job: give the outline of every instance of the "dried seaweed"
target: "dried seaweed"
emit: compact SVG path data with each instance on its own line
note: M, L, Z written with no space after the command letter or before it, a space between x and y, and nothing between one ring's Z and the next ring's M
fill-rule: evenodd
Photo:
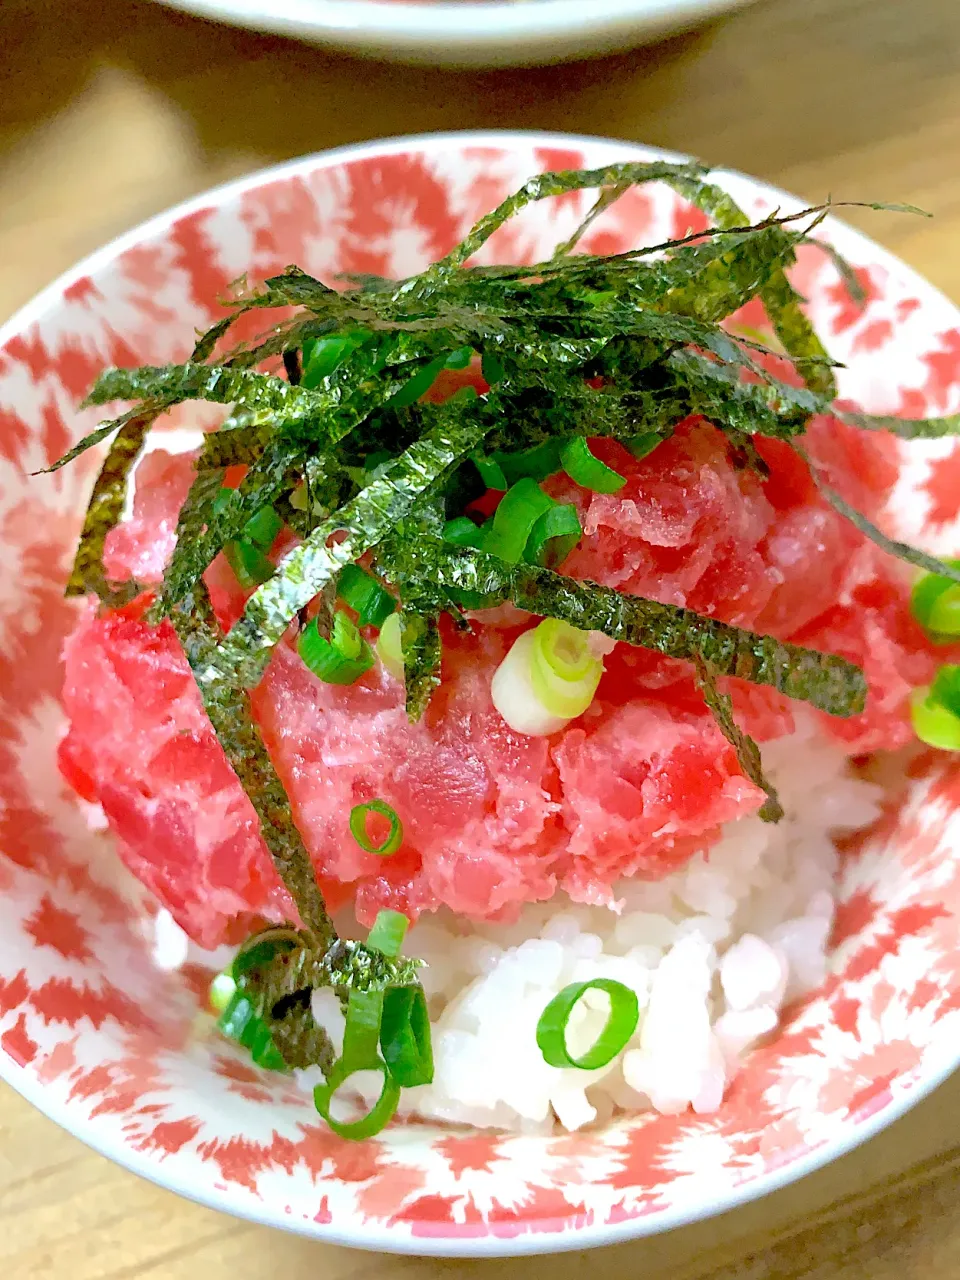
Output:
M960 414L948 415L943 417L914 419L883 415L872 415L845 409L841 410L834 406L831 410L841 421L861 429L885 431L906 440L921 439L936 439L960 435Z
M263 949L269 953L261 963L244 968L244 983L255 991L262 1011L270 1012L275 1005L288 1001L304 990L321 987L360 991L381 990L389 986L416 985L423 962L416 958L391 958L359 941L339 939L321 950L310 936L300 935L292 946Z
M96 479L86 513L73 566L66 587L67 596L77 596L93 591L102 596L109 593L103 566L103 554L107 534L120 521L126 497L128 477L140 453L155 415L151 413L143 413L130 418L119 428Z
M425 534L420 539L391 542L381 549L380 565L402 592L407 582L427 579L443 588L474 593L488 607L508 600L531 613L559 618L583 630L598 630L614 639L651 649L671 658L707 661L717 676L733 676L765 686L841 718L859 714L865 705L866 684L861 670L843 658L794 645L673 606L622 593L595 583L572 579L554 571L524 564L510 565L493 555L448 545Z
M777 822L785 815L775 789L764 774L759 747L753 739L737 725L733 712L732 698L717 687L715 672L710 664L698 654L693 660L698 685L714 720L729 743L733 746L742 771L751 781L765 792L767 797L759 811L762 821Z
M308 853L293 819L286 793L269 757L250 709L249 698L241 691L230 689L220 680L214 662L219 632L204 584L200 583L183 607L174 609L170 615L203 699L205 709L227 757L257 813L263 837L281 877L295 903L302 921L318 945L327 949L335 937Z
M440 684L441 644L437 611L423 611L423 604L418 610L416 601L408 599L401 611L401 646L404 662L405 699L407 716L413 723L420 719L434 691Z
M334 1065L336 1054L328 1033L313 1018L309 1000L310 991L306 990L302 999L279 1012L271 1012L268 1016L273 1040L286 1065L292 1069L305 1069L311 1066L319 1066L326 1076Z

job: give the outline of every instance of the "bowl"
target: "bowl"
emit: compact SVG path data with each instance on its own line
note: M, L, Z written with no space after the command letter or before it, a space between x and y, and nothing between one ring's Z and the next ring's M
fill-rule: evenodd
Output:
M313 0L161 0L172 7L213 20L403 62L478 67L533 65L623 50L699 24L745 4L751 0L596 0L588 5L579 0Z
M0 637L0 1075L55 1121L103 1154L161 1185L229 1213L321 1239L370 1249L464 1256L509 1255L589 1247L654 1233L732 1207L827 1163L901 1115L957 1065L960 1050L960 775L945 757L919 756L876 827L844 849L829 977L821 991L790 1010L776 1040L754 1051L716 1115L625 1116L603 1128L547 1138L399 1123L365 1144L347 1144L322 1127L310 1101L286 1077L260 1072L210 1032L201 1014L209 973L193 964L165 973L151 959L148 903L57 773L59 649L78 607L61 598L70 551L90 481L89 464L34 477L95 421L75 406L99 369L111 363L162 363L186 358L192 332L218 316L217 296L243 271L262 279L293 261L320 275L346 270L401 274L420 270L457 241L475 219L537 171L664 155L626 143L551 134L465 133L376 142L306 158L221 187L155 218L82 262L20 312L0 333ZM960 318L955 307L891 255L837 222L824 230L858 270L868 298L864 311L852 305L828 256L802 250L795 280L842 370L842 393L872 411L949 412L960 406ZM942 441L910 447L890 516L901 532L954 552L960 453ZM610 252L703 226L699 216L666 188L634 190L605 213L594 244ZM484 250L505 260L536 260L570 232L587 206L584 193L530 207ZM717 177L752 215L797 205L791 197L738 174Z

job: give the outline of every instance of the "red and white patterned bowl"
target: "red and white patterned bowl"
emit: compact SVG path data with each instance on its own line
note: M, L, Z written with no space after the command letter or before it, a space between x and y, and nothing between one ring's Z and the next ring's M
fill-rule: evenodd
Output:
M134 1171L206 1204L326 1240L377 1249L471 1256L583 1248L655 1232L745 1201L823 1164L899 1116L957 1065L960 1047L960 773L932 757L921 761L875 831L844 855L830 978L820 992L792 1013L776 1042L755 1052L717 1115L623 1118L601 1130L544 1138L399 1124L366 1144L347 1144L324 1129L307 1098L282 1077L261 1073L198 1026L206 973L160 973L151 963L142 893L123 876L107 838L92 831L57 773L59 648L75 612L60 593L90 478L89 464L34 478L93 422L74 406L102 366L185 359L193 332L219 315L215 299L242 271L262 278L295 261L311 272L413 273L449 248L474 220L537 171L655 155L625 143L547 135L457 134L370 144L303 160L231 184L162 215L88 259L37 298L0 332L0 1052L0 1072L17 1090L78 1137ZM864 313L851 306L826 255L812 251L797 264L798 283L833 354L846 363L842 392L874 411L955 412L960 406L960 316L951 304L890 255L845 227L831 223L828 234L860 269L869 300ZM891 513L902 532L956 552L960 454L949 441L911 447ZM699 215L666 189L649 188L626 195L597 225L591 248L614 251L704 225ZM488 245L484 257L535 260L568 235L586 207L577 193L531 208ZM720 177L752 215L792 201L739 175Z
M752 0L579 0L161 0L165 4L205 18L402 62L478 67L532 65L623 50L701 24Z

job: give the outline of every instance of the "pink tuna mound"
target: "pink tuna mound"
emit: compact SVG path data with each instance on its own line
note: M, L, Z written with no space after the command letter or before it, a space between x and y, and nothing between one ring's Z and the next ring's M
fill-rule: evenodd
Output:
M303 665L291 638L281 643L254 698L254 711L332 909L351 901L362 924L386 906L414 916L444 904L468 918L504 917L563 888L577 901L608 902L621 876L662 877L711 844L721 824L757 810L762 800L704 706L687 665L620 643L609 657L597 697L585 715L550 737L524 737L509 728L492 705L489 685L498 664L529 621L502 610L474 617L472 632L445 625L442 682L420 724L407 722L401 684L378 664L351 687L322 683ZM846 657L863 666L870 687L866 711L849 721L820 716L823 726L851 755L900 746L911 738L906 701L910 688L930 680L938 661L909 612L902 570L822 501L798 455L773 441L760 443L770 477L736 465L723 436L702 420L689 420L642 462L611 441L594 441L595 453L628 478L616 495L590 494L557 475L545 487L579 507L585 537L561 568L566 572ZM195 940L209 947L260 920L280 921L296 915L260 838L254 810L218 745L171 626L150 627L137 604L122 612L88 613L66 645L64 702L71 726L59 753L64 773L84 798L101 803L128 865ZM112 575L156 582L171 551L176 514L189 484L193 459L154 452L138 468L134 516L110 534L106 563ZM870 515L881 510L896 475L895 444L821 418L808 430L808 449L830 482ZM363 851L348 831L350 808L374 797L388 802L403 819L404 845L388 860ZM792 731L792 704L774 692L730 681L739 720L761 742ZM217 611L226 625L236 618L244 597L221 557L206 575Z

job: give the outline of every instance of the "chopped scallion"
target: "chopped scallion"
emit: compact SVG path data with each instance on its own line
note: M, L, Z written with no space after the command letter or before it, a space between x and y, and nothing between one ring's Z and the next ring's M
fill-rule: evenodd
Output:
M367 946L391 958L395 958L399 955L409 924L408 918L400 912L389 909L384 909L378 912L367 939Z
M357 349L372 336L367 330L357 330L351 333L304 341L302 352L302 372L300 385L306 389L314 389Z
M404 1088L429 1084L433 1082L434 1070L429 1014L423 989L417 986L388 988L384 993L380 1037L381 1052L393 1079Z
M960 751L960 719L950 710L932 697L930 688L921 688L914 691L911 701L911 715L914 731L919 739L930 746L947 751Z
M236 983L232 975L226 971L217 975L211 983L209 991L209 1004L214 1011L221 1013L225 1011L237 989Z
M383 991L367 991L351 990L346 1009L342 1059L343 1066L352 1072L367 1069L376 1069L379 1058L379 1045L384 996Z
M383 623L397 608L396 600L377 580L358 565L349 562L340 572L337 589L341 599L357 613L360 626L382 627Z
M383 623L375 645L377 653L384 666L395 679L402 681L404 677L404 660L402 648L402 634L403 626L400 614L394 611Z
M412 375L406 383L385 402L386 406L393 409L402 408L412 405L431 388L440 372L447 364L447 355L441 355L429 362Z
M648 432L639 434L623 441L624 445L636 459L641 460L649 455L662 441L663 437L658 432Z
M351 1122L340 1121L331 1115L331 1106L336 1091L358 1070L346 1068L342 1059L332 1069L326 1083L315 1088L314 1097L316 1109L334 1133L345 1139L359 1141L375 1136L387 1125L395 1113L399 1102L401 1090L390 1074L385 1063L381 1061L374 1067L361 1069L376 1069L382 1072L383 1083L380 1095L370 1110L358 1120Z
M349 823L350 829L358 845L366 852L386 857L392 855L400 848L403 838L403 827L400 819L391 806L378 799L354 806L350 813ZM389 832L380 844L375 844L370 838L367 825L370 814L376 814L388 820L390 824Z
M512 452L497 452L492 459L499 465L508 485L513 483L527 476L539 482L560 470L560 442L554 439L549 439L531 448Z
M551 714L571 719L583 714L592 701L603 672L603 662L591 649L589 634L557 619L547 618L534 629L531 653L531 685L538 699Z
M584 488L598 493L615 493L627 482L625 478L595 457L584 437L577 437L564 444L560 451L560 461L563 469L574 482Z
M257 545L250 541L244 539L224 544L224 554L242 590L252 590L272 578L277 568Z
M479 471L481 479L486 488L495 491L506 491L508 487L506 478L499 464L493 460L477 453L473 458L474 463Z
M484 535L482 549L489 554L495 555L508 563L515 564L521 560L532 532L540 517L557 505L532 478L525 478L520 480L507 491L495 511L491 529Z
M559 1068L597 1069L608 1065L626 1045L636 1030L639 1020L639 1003L634 991L617 980L598 978L586 982L570 984L548 1003L539 1020L536 1035L537 1043L547 1064ZM574 1009L586 992L592 989L601 990L609 996L610 1008L606 1024L594 1043L585 1053L575 1058L568 1050L566 1036L567 1024Z
M283 521L272 506L264 506L250 519L244 527L244 537L265 552L269 551L283 527Z
M576 507L571 504L557 504L542 514L532 528L522 557L526 562L554 569L558 568L579 542L583 532Z
M945 708L955 716L960 718L960 665L954 664L947 664L939 668L930 691L930 696L932 700Z
M286 1070L286 1065L275 1044L268 1023L256 1013L251 999L239 989L235 989L218 1020L218 1027L226 1037L237 1042L249 1051L254 1062L258 1065L270 1070Z
M446 358L445 367L452 370L462 370L468 367L474 354L473 348L465 346L452 351Z
M940 637L952 639L960 633L960 588L945 576L933 573L924 573L915 583L911 596L911 611L923 627L936 639ZM944 562L953 568L960 568L960 560L949 559Z
M466 516L461 516L446 522L443 529L443 535L444 540L458 546L465 546L479 549L482 538L481 528Z
M374 664L374 656L367 642L360 636L354 623L341 611L334 615L333 631L330 640L320 635L316 620L312 620L301 633L298 643L298 652L305 663L316 676L324 682L343 685L352 684Z

